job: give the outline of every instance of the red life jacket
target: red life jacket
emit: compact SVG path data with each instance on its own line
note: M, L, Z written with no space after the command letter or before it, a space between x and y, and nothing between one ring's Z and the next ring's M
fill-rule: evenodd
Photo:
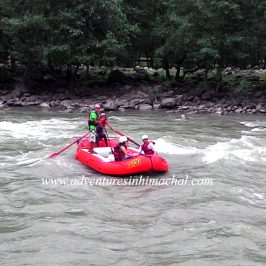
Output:
M125 156L124 152L121 150L121 146L124 146L126 149L126 145L122 143L119 143L115 146L114 151L114 157L116 161L122 161L122 160Z
M148 146L150 143L154 143L151 141L150 141L143 143L141 146L141 148L144 153L144 154L149 155L150 155L154 154L154 151L152 149L148 148Z
M106 126L107 122L106 118L105 120L101 118L100 118L96 121L104 127Z

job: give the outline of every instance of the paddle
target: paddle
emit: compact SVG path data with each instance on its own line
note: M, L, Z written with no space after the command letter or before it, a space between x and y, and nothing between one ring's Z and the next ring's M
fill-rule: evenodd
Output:
M132 138L127 137L129 141L130 141L139 147L141 145L139 144L131 139ZM118 131L114 129L112 129L113 131L122 136L126 136L125 135Z
M52 158L55 157L70 147L74 144L78 142L80 140L88 135L90 133L86 133L86 134L76 140L70 144L63 148L59 151L50 155L48 158Z
M109 142L109 145L111 149L112 154L114 154L113 148L111 147L110 140L107 133L107 130L104 128L108 142Z

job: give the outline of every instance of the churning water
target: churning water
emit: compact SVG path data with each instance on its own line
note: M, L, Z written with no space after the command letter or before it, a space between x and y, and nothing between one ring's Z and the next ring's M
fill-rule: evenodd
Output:
M242 116L192 115L183 120L179 114L162 111L152 112L131 112L109 113L109 120L113 127L139 142L142 134L148 134L156 143L157 150L169 163L169 173L154 177L158 179L174 177L178 179L184 179L200 181L196 185L186 184L174 186L71 186L43 184L44 179L69 179L102 177L74 159L75 147L70 148L52 160L46 157L72 141L72 137L83 135L86 131L86 116L81 114L71 114L60 111L34 109L0 109L0 265L263 265L266 261L266 202L265 198L266 166L266 116ZM207 184L203 180L213 180Z

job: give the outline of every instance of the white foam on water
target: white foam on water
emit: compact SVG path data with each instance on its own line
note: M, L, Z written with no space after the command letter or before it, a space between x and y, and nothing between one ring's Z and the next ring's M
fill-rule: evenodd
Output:
M179 145L171 142L165 137L164 137L156 140L155 141L155 147L157 152L162 153L180 155L182 154L187 155L185 154L190 155L194 154L199 153L199 151L196 147L186 146Z
M265 202L265 198L263 193L254 191L255 190L251 188L247 188L233 187L232 190L232 192L238 196L241 200L246 201L252 204L259 204L263 202Z
M253 121L255 122L247 121L243 121L239 123L242 124L246 126L247 127L254 127L252 128L259 127L266 127L266 122L262 121Z
M128 120L124 117L111 116L107 119L110 120L124 121L126 121Z
M74 125L70 122L57 119L48 119L50 120L30 121L19 123L4 121L0 122L0 131L1 139L9 136L10 137L18 139L39 139L43 140L51 138L65 138L72 137L70 130L74 130L79 125Z
M229 160L227 159L234 160L241 160L249 162L255 162L259 160L263 160L266 159L266 147L260 146L260 139L256 137L243 135L240 139L232 139L227 142L219 142L213 145L208 146L205 150L202 151L204 155L202 161L206 163L213 163L219 160L224 159Z
M47 156L45 156L34 158L36 155L31 150L30 152L24 153L17 153L13 155L15 156L6 156L4 155L0 156L0 162L1 160L0 166L4 167L8 166L12 166L13 167L14 165L19 166L25 166L32 167L37 165L41 163L45 160Z
M254 128L250 131L255 132L266 132L266 128Z

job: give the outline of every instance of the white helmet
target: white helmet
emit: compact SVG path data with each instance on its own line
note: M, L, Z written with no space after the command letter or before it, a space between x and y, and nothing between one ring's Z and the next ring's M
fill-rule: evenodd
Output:
M127 137L126 136L122 136L120 137L119 138L119 143L122 143L127 141Z
M142 138L142 140L147 139L148 139L148 135L143 135Z

